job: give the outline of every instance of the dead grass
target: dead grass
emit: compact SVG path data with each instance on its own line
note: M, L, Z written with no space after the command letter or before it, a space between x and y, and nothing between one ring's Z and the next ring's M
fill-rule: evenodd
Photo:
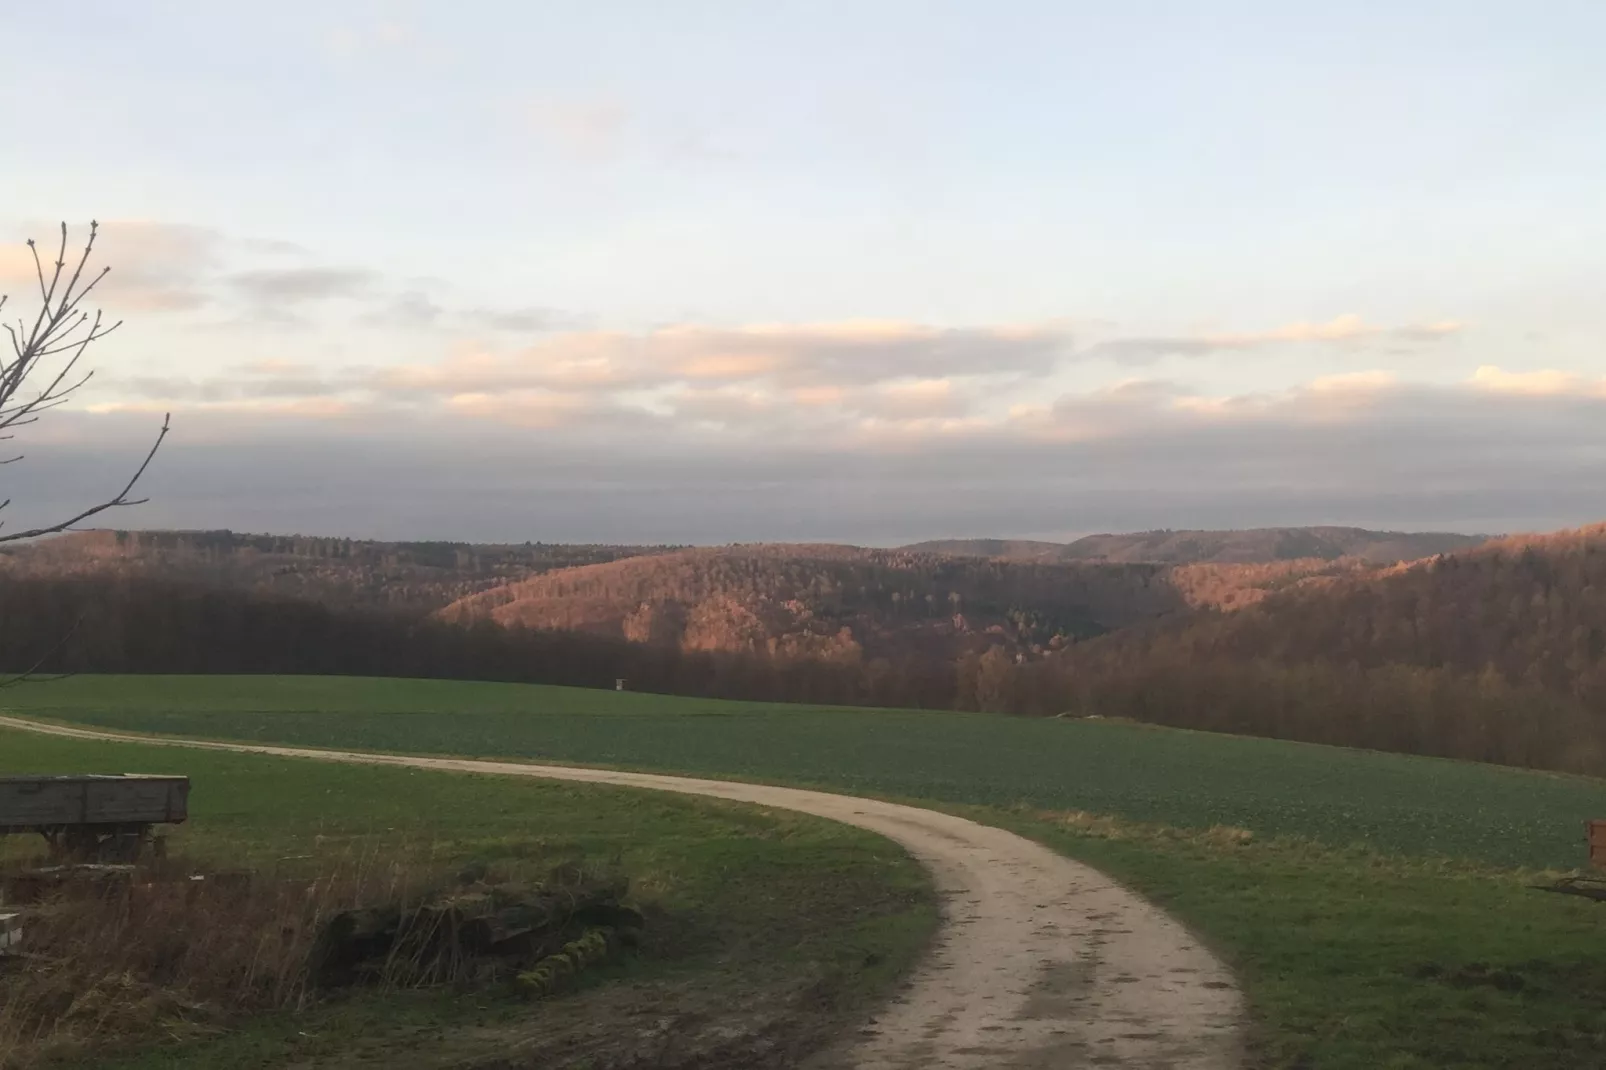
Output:
M1096 814L1081 810L1067 811L1040 810L1022 805L1014 808L1014 812L1028 816L1092 838L1112 840L1174 840L1226 848L1245 846L1255 842L1255 834L1249 829L1231 825L1217 824L1204 829L1180 828L1167 825L1137 822L1106 814Z
M180 771L192 778L191 821L173 833L171 854L213 868L248 869L256 875L251 894L266 897L268 877L317 887L329 911L360 899L389 904L393 887L427 894L472 869L481 883L549 884L559 868L600 862L632 879L629 900L646 916L639 950L592 970L574 987L558 963L563 998L544 1000L545 985L443 983L405 991L395 977L333 992L313 986L295 950L306 948L310 926L300 926L289 944L242 939L309 914L262 909L237 923L208 916L203 925L235 924L235 946L250 946L250 955L204 951L226 941L185 913L197 955L254 966L261 987L207 980L154 986L131 950L117 950L118 929L71 944L87 952L105 942L117 960L56 967L69 993L85 992L67 1023L18 1029L35 982L0 973L7 1043L26 1042L28 1070L99 1067L110 1070L220 1070L230 1067L374 1067L660 1065L666 1051L683 1065L751 1068L778 1064L759 1050L779 1035L791 1051L811 1050L888 992L925 945L938 920L929 880L908 855L870 833L807 816L708 799L514 777L484 777L375 766L368 767L0 732L0 770L11 772ZM0 837L0 869L42 852L36 837ZM359 872L374 896L336 895L331 876ZM591 962L587 948L564 949L584 932L568 932L553 952Z
M242 1013L300 1007L315 995L314 950L330 917L375 903L411 903L454 879L439 865L406 856L352 853L323 857L310 873L306 862L295 859L282 868L254 873L197 873L177 859L133 872L78 876L52 889L38 902L24 905L25 952L0 960L0 1069L22 1068L115 1038L201 1035ZM384 974L382 983L403 985L420 979L398 969Z

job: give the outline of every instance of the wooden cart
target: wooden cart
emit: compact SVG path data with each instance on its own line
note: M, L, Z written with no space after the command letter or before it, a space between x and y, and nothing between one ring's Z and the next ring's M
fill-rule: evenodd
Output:
M0 834L37 833L45 837L54 858L104 862L133 862L151 840L152 827L161 824L179 824L187 820L188 777L133 774L0 777Z

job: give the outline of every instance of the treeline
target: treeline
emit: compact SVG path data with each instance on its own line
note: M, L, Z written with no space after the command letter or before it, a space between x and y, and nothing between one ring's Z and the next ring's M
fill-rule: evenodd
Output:
M468 679L610 688L622 677L631 690L792 702L927 707L950 707L954 690L953 667L880 659L868 664L673 649L573 632L502 627L490 622L460 625L403 613L333 607L313 602L175 581L103 576L42 579L0 578L0 673L310 674Z
M1560 694L1508 682L1495 675L1468 676L1448 670L1394 664L1368 668L1315 661L1287 665L1264 659L1203 659L1158 649L1142 660L1121 664L1092 659L1047 660L976 675L979 686L966 708L1027 715L1118 718L1177 727L1606 776L1606 713Z
M1355 575L1272 594L1259 604L1236 613L1200 612L1110 635L1002 674L976 705L1012 713L1100 715L1189 727L1606 775L1606 526L1537 539L1514 540L1368 577Z
M1257 659L1283 665L1319 662L1368 670L1392 665L1496 677L1507 683L1570 697L1589 707L1606 710L1606 530L1605 526L1543 538L1503 542L1475 552L1433 559L1377 576L1342 576L1317 587L1301 587L1274 594L1252 610L1230 614L1202 614L1128 632L1082 652L1082 664L1146 662L1150 660L1241 661Z
M1180 612L1088 640L1042 647L1021 640L1039 626L1027 619L968 634L974 646L944 644L881 655L850 642L821 656L771 648L703 649L585 631L503 626L489 616L457 622L143 577L0 578L0 669L68 672L295 673L460 678L610 687L621 676L632 690L777 701L973 710L1035 716L1101 716L1200 729L1606 775L1606 531L1605 527L1540 541L1509 542L1380 574L1341 575L1271 593L1259 604L1234 612ZM844 607L900 596L884 621L929 613L924 594L958 587L954 573L932 573L927 593L904 576L878 587L870 570L822 570L817 559L784 561L767 569L751 554L718 565L774 592L805 596L788 613L837 628ZM654 583L707 582L709 570L680 572L643 561L611 565L603 576L553 576L551 595L627 606L652 597ZM738 585L715 569L722 594ZM602 599L592 583L614 584Z

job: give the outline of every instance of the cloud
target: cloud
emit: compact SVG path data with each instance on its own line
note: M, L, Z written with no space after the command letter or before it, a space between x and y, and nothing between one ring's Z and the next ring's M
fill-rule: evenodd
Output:
M440 279L394 278L365 267L319 264L313 252L292 242L229 235L209 228L157 222L115 221L102 223L91 267L111 266L112 270L97 287L91 303L104 308L112 318L145 313L209 313L205 318L191 321L216 329L259 329L266 326L307 327L307 312L334 301L356 303L352 324L364 328L414 331L433 330L459 335L493 333L541 333L583 326L580 316L533 305L507 307L447 305L441 296L452 288ZM28 232L40 238L41 259L48 271L56 256L58 224L21 227L15 241L0 242L0 295L10 294L15 305L37 302L38 290L33 257L24 242ZM69 230L69 266L87 234L87 225Z
M639 333L588 331L556 333L514 353L482 349L459 352L438 363L403 365L375 373L375 387L438 392L574 385L578 381L619 389L643 389L679 383L761 383L771 388L816 391L909 381L1047 375L1069 351L1070 337L1058 327L940 328L908 323L851 322L718 328L686 325Z
M387 297L379 273L360 268L330 267L309 263L312 253L294 243L228 235L207 227L147 221L102 222L89 269L111 268L89 301L115 318L132 314L213 312L214 325L259 324L268 318L297 323L288 306L336 298L364 298L386 302L386 312L413 325L430 310L430 298L413 290ZM21 238L0 246L0 293L11 293L17 302L37 302L38 288L33 257ZM38 237L41 258L48 273L58 252L58 225L26 227ZM88 226L69 227L68 267L70 271L88 233Z
M1550 369L1527 372L1507 372L1497 366L1486 365L1478 367L1471 380L1472 385L1481 390L1497 394L1539 396L1577 395L1606 397L1606 378L1591 380L1577 374Z
M328 380L319 377L312 368L265 361L275 370L257 370L261 367L241 367L234 376L205 379L175 376L137 376L115 380L121 399L97 403L97 411L116 411L157 409L182 411L192 407L225 408L234 403L243 409L252 409L265 399L290 399L307 400L320 398L339 403L343 412L353 407L352 399L339 397Z
M971 399L950 380L943 378L888 383L858 394L856 400L848 402L861 412L882 419L901 420L955 417L965 415L971 407Z
M1127 364L1149 363L1169 356L1199 356L1224 351L1239 351L1282 345L1308 345L1317 344L1355 347L1376 344L1411 345L1430 344L1453 336L1463 330L1463 325L1454 321L1429 322L1389 327L1370 325L1356 315L1348 314L1323 322L1298 322L1260 332L1116 338L1100 342L1084 350L1082 356L1104 358Z
M544 390L521 390L512 392L467 392L452 395L443 400L446 411L456 417L478 420L492 420L515 427L557 428L569 426L581 420L595 420L616 415L614 408L587 394Z
M1308 389L1313 393L1327 395L1366 395L1393 387L1400 381L1395 373L1384 370L1369 370L1318 377L1310 382Z
M472 328L476 327L499 331L534 333L577 326L575 316L551 309L534 307L507 309L474 308L460 312L460 320L465 327Z
M800 440L828 435L846 438L882 433L895 428L909 431L934 430L945 421L947 431L958 426L952 422L969 415L974 398L947 379L892 382L857 388L807 387L796 390L780 390L744 383L711 386L694 385L677 387L660 401L669 425L709 426L740 435L759 435L767 438Z
M196 400L216 408L235 398L247 410L267 399L335 398L349 412L463 415L521 425L554 426L574 417L614 412L746 439L884 436L891 433L969 435L1004 426L1012 433L1032 431L1060 441L1083 441L1120 433L1134 420L1244 420L1278 407L1286 394L1211 396L1177 382L1133 379L1056 400L1042 396L1056 373L1079 359L1070 331L1057 323L948 328L890 320L722 327L684 324L637 332L578 330L552 332L519 349L494 341L458 341L438 360L315 369L269 363L231 370L205 382L149 378L129 384L130 395L147 401L165 395L176 409ZM1401 387L1393 372L1370 370L1316 377L1299 389L1309 420L1341 421ZM1319 327L1290 327L1252 337L1337 339L1386 333L1341 319ZM415 295L412 323L440 325L448 316L427 297ZM1510 380L1484 368L1465 390L1513 389Z
M325 33L321 42L326 53L335 58L351 59L364 55L379 54L401 50L411 54L425 54L424 41L412 26L392 19L384 19L353 26L339 26Z
M237 370L243 373L259 375L283 375L287 374L308 376L314 373L314 366L305 362L271 358L252 362L239 366Z
M261 397L246 397L232 396L213 398L203 388L187 410L190 414L204 416L209 415L329 418L351 414L355 409L348 401L316 394L300 397L285 397L277 393ZM171 412L165 399L160 401L124 401L99 403L86 406L84 412L96 415L158 414Z
M717 421L791 417L801 408L789 394L745 395L741 387L707 386L681 400L709 419L694 426L675 414L624 410L581 392L462 392L448 397L432 420L400 422L362 408L318 416L321 401L262 400L249 410L205 409L175 416L173 436L150 476L151 506L119 516L118 523L322 532L366 537L720 542L758 538L895 542L942 534L1053 535L1099 530L1316 523L1519 531L1599 519L1606 463L1601 447L1606 398L1594 393L1501 393L1476 384L1387 383L1380 378L1218 399L1207 405L1184 384L1139 379L1023 407L1012 418L932 417L869 425L847 419L842 435L752 435L736 449ZM62 413L47 441L30 440L28 462L8 470L8 490L28 509L66 502L98 488L148 436L150 404L140 415Z
M381 301L359 317L359 323L366 326L387 328L426 329L444 326L447 311L423 290L409 290Z
M101 223L89 270L97 272L104 266L112 269L94 292L93 301L105 305L114 318L126 312L161 313L189 311L205 305L211 299L206 284L224 255L226 240L219 232L203 227L140 221L113 221ZM34 256L23 242L32 235L48 279L61 248L59 225L37 225L0 247L0 293L10 293L15 301L37 301L38 287ZM66 250L67 272L75 267L90 228L70 225Z
M609 157L614 153L631 122L631 114L618 102L606 99L585 100L543 98L530 101L523 110L528 127L544 140L556 146L566 154L577 159L595 161Z
M289 268L264 268L237 272L227 279L231 287L252 302L263 304L294 303L364 296L379 280L377 273L363 269L314 267L293 267Z

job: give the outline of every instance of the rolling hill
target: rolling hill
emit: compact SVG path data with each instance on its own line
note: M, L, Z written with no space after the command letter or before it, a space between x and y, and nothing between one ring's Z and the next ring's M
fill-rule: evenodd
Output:
M1109 646L1140 646L1160 636L1219 658L1256 658L1290 665L1321 661L1370 668L1400 665L1470 674L1490 673L1513 685L1530 685L1597 702L1606 710L1606 528L1605 524L1572 531L1491 541L1470 551L1433 558L1378 572L1339 575L1321 587L1299 587L1272 594L1250 610L1232 615L1209 614L1117 640Z
M137 537L71 537L6 555L0 571L0 669L53 671L352 673L608 685L621 676L642 689L697 695L1123 718L1207 729L1593 773L1606 769L1606 525L1550 535L1502 539L1418 561L1385 565L1352 558L1172 565L1077 561L1039 562L823 545L743 545L650 553L641 548L509 547L502 558L478 548L437 549L426 544L351 544L227 536ZM560 567L589 553L631 555ZM447 590L468 591L443 606Z
M316 601L334 606L428 612L470 593L547 570L606 561L668 548L601 545L521 544L472 544L445 542L381 542L293 535L254 535L226 531L146 531L86 530L0 549L0 576L32 579L116 575L174 580Z
M1345 573L1275 591L1238 613L1200 612L1176 616L1084 643L1036 666L1031 690L1017 680L1016 709L1035 700L1039 712L1076 711L1240 732L1574 771L1606 772L1606 524L1568 532L1495 540L1469 550L1381 570Z
M1091 535L1067 544L1035 541L990 539L943 540L916 544L903 548L911 551L1041 562L1092 561L1171 564L1251 564L1307 560L1329 562L1347 559L1385 565L1466 549L1485 541L1485 537L1450 533L1401 533L1342 527L1285 527L1222 531L1164 530L1140 533Z
M1146 565L1068 564L1041 565L830 545L753 545L688 550L556 571L468 596L441 610L442 619L461 622L487 621L530 628L571 629L686 650L715 650L832 658L920 653L946 658L1000 644L1023 653L1040 652L1072 638L1089 637L1184 608L1184 601L1160 568Z

